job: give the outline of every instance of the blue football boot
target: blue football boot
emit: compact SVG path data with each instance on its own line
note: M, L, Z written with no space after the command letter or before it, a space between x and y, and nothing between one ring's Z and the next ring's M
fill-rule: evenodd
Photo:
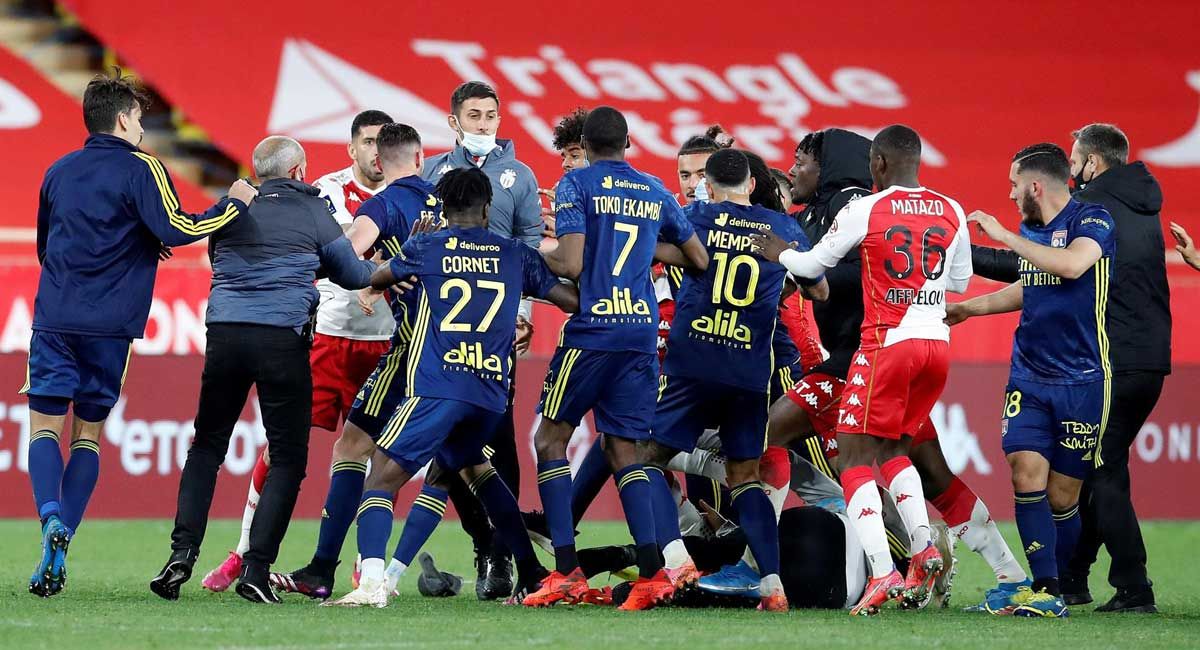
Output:
M760 575L743 559L735 565L728 565L721 568L718 572L701 577L698 582L699 588L703 590L718 594L742 596L749 598L759 598L759 586L761 579Z

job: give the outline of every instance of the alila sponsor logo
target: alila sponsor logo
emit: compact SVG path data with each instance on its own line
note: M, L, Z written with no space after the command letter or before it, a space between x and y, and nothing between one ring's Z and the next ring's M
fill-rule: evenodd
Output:
M503 362L499 356L486 354L482 343L477 342L473 343L460 342L457 348L448 351L442 356L445 363L465 366L475 369L499 374L503 374Z
M709 336L702 338L717 337L739 343L738 347L750 348L751 332L750 328L739 323L739 312L717 308L711 316L702 316L692 321L691 326L693 330Z
M591 313L600 316L628 315L649 316L650 312L649 304L643 299L633 300L631 290L627 288L621 289L613 286L611 297L599 299L591 308Z

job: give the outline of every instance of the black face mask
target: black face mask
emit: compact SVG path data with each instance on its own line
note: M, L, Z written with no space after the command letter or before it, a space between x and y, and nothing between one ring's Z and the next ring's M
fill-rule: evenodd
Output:
M1081 167L1079 172L1072 177L1073 185L1070 191L1073 194L1083 190L1090 181L1086 181L1084 178L1084 174L1086 169L1087 163L1086 159ZM1093 181L1095 176L1093 173Z

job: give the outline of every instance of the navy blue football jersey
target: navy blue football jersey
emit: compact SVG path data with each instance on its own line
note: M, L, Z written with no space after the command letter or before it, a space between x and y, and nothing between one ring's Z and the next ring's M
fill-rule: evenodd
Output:
M1093 240L1102 248L1102 255L1095 265L1076 280L1064 279L1042 271L1023 259L1018 262L1023 293L1023 306L1019 326L1014 337L1011 377L1052 384L1080 384L1101 380L1110 376L1108 340L1105 321L1108 295L1116 244L1113 219L1103 207L1071 200L1053 220L1044 226L1021 225L1020 236L1040 244L1056 248L1065 248L1078 238L1085 237Z
M657 352L658 310L650 272L658 239L679 245L692 236L693 230L674 198L656 177L638 171L624 161L599 161L585 168L574 170L563 177L556 189L556 229L559 236L578 233L585 236L583 271L579 279L580 312L569 319L564 327L561 345L573 348L607 351Z
M675 316L668 340L664 371L665 375L707 380L756 391L767 391L774 364L772 350L782 288L787 273L783 265L766 261L751 249L751 235L768 228L786 241L793 242L802 250L809 249L809 243L798 223L789 216L762 207L723 203L692 204L685 213L709 252L710 262L704 274L685 274L676 302Z
M523 294L541 299L559 282L538 252L518 240L508 239L480 227L468 229L451 228L409 240L388 264L397 277L418 276L420 288L414 330L408 356L407 377L408 395L460 400L494 411L503 412L507 403L510 363L518 306Z

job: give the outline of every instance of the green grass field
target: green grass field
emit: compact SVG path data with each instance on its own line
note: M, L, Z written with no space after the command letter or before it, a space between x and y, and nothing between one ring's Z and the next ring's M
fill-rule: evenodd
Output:
M475 601L470 583L457 599L424 599L416 591L414 570L401 583L402 595L385 610L348 610L321 608L300 596L290 596L280 607L254 606L231 593L211 594L199 588L199 577L220 559L236 539L236 521L213 522L196 575L177 602L168 603L152 595L146 586L168 555L169 521L86 521L71 548L68 586L63 593L46 601L28 594L25 586L37 556L38 532L31 521L0 521L0 648L288 648L525 648L717 647L924 648L1176 648L1200 645L1200 571L1191 553L1200 541L1200 523L1150 523L1144 527L1161 616L1098 615L1088 607L1074 608L1071 620L1030 620L961 613L958 608L979 598L993 580L984 563L963 547L950 610L911 612L888 610L875 619L854 619L841 612L796 611L782 617L749 610L684 610L665 608L630 615L610 608L584 607L528 610ZM471 577L469 543L454 521L446 523L427 547L443 569ZM304 521L291 526L278 566L289 570L307 562L315 537L316 522ZM580 544L621 543L628 537L621 523L585 524ZM1107 565L1101 564L1091 585L1100 603L1112 593L1103 580ZM339 575L338 594L348 588L348 569ZM353 530L345 559L353 559ZM1005 535L1015 541L1015 530L1007 524Z

